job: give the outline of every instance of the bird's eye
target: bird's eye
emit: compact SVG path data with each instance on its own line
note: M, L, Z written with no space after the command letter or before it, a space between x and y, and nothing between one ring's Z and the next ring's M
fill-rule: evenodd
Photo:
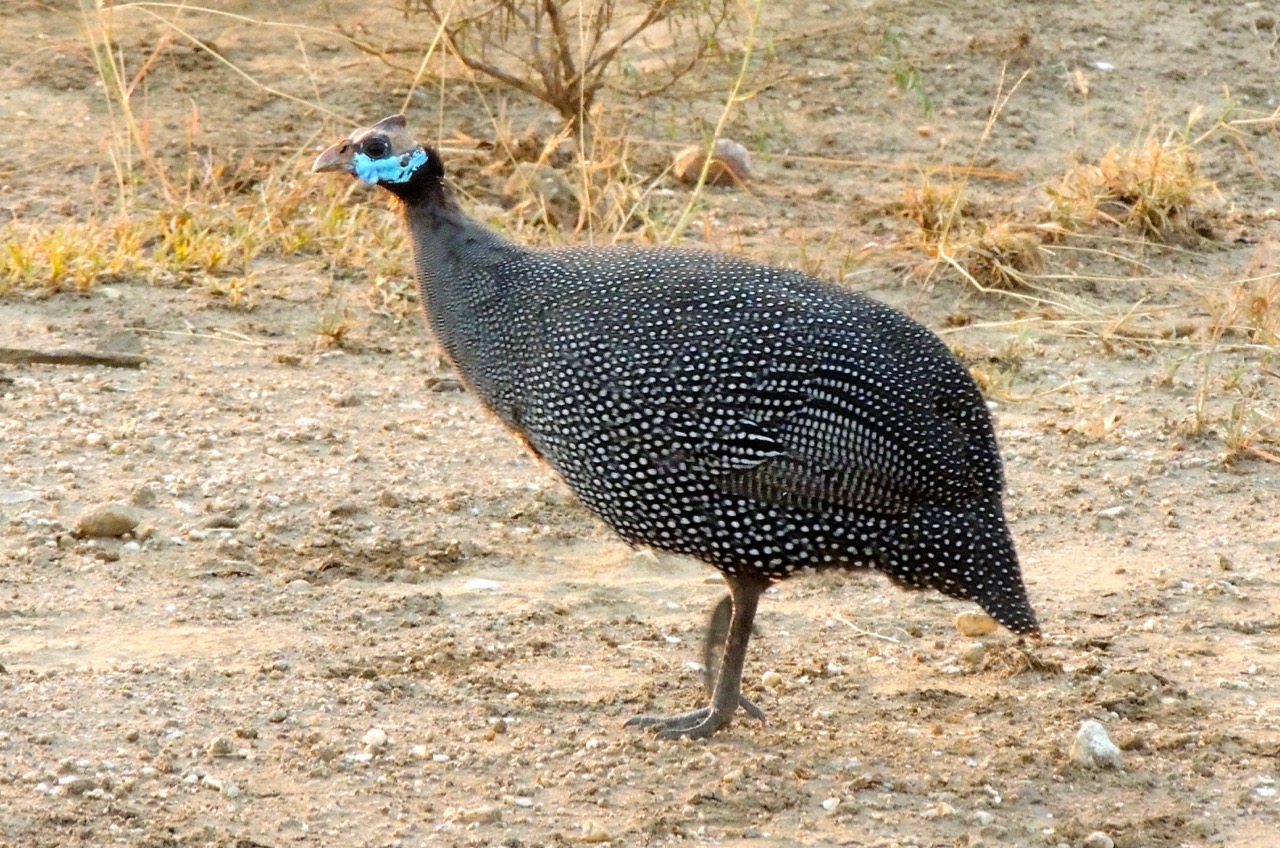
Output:
M385 140L377 138L373 138L366 141L363 146L363 152L369 157L373 159L380 159L386 157L389 153L389 147Z

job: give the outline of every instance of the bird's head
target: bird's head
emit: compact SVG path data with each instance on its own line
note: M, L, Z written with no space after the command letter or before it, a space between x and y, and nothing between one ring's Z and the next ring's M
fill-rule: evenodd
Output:
M343 171L371 185L380 185L405 200L425 196L431 187L439 184L443 177L443 167L436 152L418 143L409 132L403 115L393 115L369 127L357 129L346 138L323 151L314 162L312 170L316 172Z

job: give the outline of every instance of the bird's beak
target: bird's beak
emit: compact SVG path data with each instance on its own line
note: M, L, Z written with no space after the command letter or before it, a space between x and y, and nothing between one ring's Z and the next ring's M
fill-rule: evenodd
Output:
M316 159L312 168L312 172L324 172L343 171L349 173L354 173L352 157L354 148L349 139L344 139L323 151Z

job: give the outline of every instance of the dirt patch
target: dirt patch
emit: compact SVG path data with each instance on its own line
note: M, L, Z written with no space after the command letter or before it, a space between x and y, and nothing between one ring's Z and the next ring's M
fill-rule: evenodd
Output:
M1280 98L1276 15L1263 4L1204 2L1185 10L1143 0L1108 5L1020 4L818 3L770 7L750 97L729 129L754 155L751 192L713 191L693 240L846 279L942 330L992 393L1008 471L1008 509L1046 641L1024 646L1005 633L967 641L951 625L966 604L898 591L877 576L817 575L781 584L763 600L745 684L770 723L738 723L705 744L662 744L620 726L630 714L681 709L700 701L699 638L722 582L699 563L629 550L579 507L565 488L452 383L421 323L370 296L370 279L336 279L317 255L261 263L244 303L213 286L148 285L128 278L49 298L21 289L0 300L0 346L104 348L147 354L144 370L4 366L0 381L0 840L14 846L661 844L1079 845L1100 829L1119 846L1273 846L1280 824L1276 758L1280 755L1280 464L1232 442L1233 423L1276 414L1275 344L1238 329L1212 340L1213 309L1244 280L1278 273L1280 141L1273 124L1244 125L1197 148L1200 172L1223 190L1207 242L1146 248L1115 231L1100 243L1050 245L1038 303L982 294L912 251L901 199L921 167L960 162L1013 175L969 184L974 215L1027 212L1066 168L1184 121L1196 104L1268 114ZM104 145L112 127L74 10L21 3L1 31L2 203L9 216L53 224L90 215L115 179ZM157 50L166 28L122 7L119 42L137 69L154 54L139 97L155 149L176 162L300 161L337 130L295 103L254 86L182 40ZM184 24L262 84L363 120L400 109L407 81L339 39L288 30L194 14ZM697 81L644 101L609 100L655 174L689 137L690 115L715 120L737 64L727 58ZM491 139L495 103L514 132L549 130L544 111L462 82L411 100L414 125ZM419 37L388 4L276 2L276 21ZM132 539L89 541L71 533L82 511L105 501L129 502L143 517ZM1123 752L1121 769L1085 770L1067 756L1078 726L1099 719ZM505 179L472 146L453 173L478 207L496 208ZM1147 318L1148 336L1105 332L1133 308ZM348 316L352 326L334 346L325 315ZM895 61L920 71L915 87L895 85ZM993 126L991 106L1018 83Z

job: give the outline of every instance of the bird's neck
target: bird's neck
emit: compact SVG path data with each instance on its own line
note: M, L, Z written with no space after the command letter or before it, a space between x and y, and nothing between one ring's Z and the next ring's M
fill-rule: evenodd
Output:
M438 183L436 191L417 202L405 201L402 210L411 235L420 297L428 325L462 380L489 406L497 405L501 392L501 338L509 332L518 293L512 290L512 280L497 274L498 267L521 249L462 212L448 187Z

